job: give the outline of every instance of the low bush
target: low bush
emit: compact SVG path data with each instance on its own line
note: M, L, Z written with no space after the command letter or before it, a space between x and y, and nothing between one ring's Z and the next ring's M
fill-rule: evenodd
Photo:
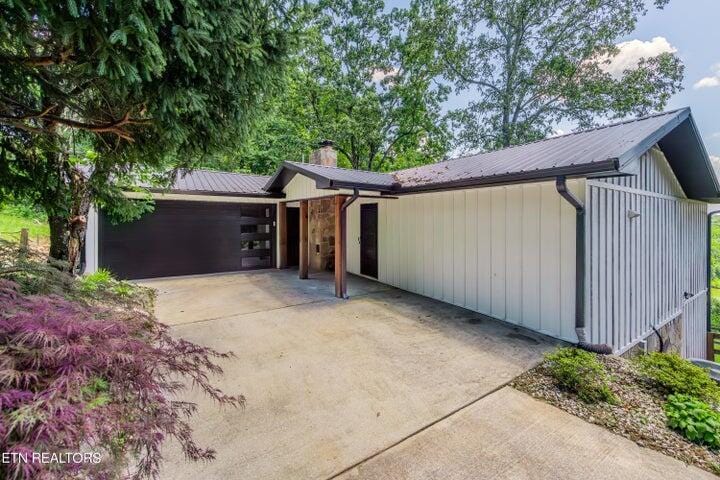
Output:
M720 299L713 292L713 296L711 298L711 326L713 331L720 331Z
M91 274L85 275L79 278L77 284L79 292L83 295L89 298L100 299L107 298L108 296L115 297L114 300L132 299L139 300L144 293L146 295L151 294L138 286L126 281L116 280L112 275L110 271L104 269L100 269ZM141 303L149 301L151 299L144 299Z
M600 363L595 354L575 348L560 348L546 355L546 366L559 386L575 393L583 401L589 403L605 402L616 403L617 399L609 387L609 376L605 367Z
M636 360L641 373L647 377L666 394L686 394L716 405L720 404L720 387L710 376L707 370L697 366L676 354L654 352L639 356Z
M680 394L669 395L665 408L668 426L678 431L690 441L716 449L720 448L720 414L707 404L690 395Z
M161 447L168 437L176 439L189 460L213 459L214 452L194 443L188 420L196 410L195 404L177 398L187 386L197 387L219 404L233 407L243 405L244 397L227 395L210 384L210 376L222 372L216 361L231 355L171 337L168 327L156 321L149 307L149 289L118 281L105 272L79 280L61 272L46 263L27 258L15 262L0 249L0 451L13 454L91 452L100 453L101 463L18 463L0 464L0 478L27 479L91 478L97 480L126 477L118 473L130 468L134 479L157 477L162 458Z

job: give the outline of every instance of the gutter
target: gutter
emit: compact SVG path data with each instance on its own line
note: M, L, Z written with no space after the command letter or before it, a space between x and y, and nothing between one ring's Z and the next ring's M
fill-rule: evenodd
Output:
M340 223L341 245L343 246L341 254L342 259L341 284L341 294L342 298L347 299L349 298L347 294L347 218L346 211L348 207L360 197L359 190L358 188L353 188L353 195L345 199L341 207L341 214L339 219Z
M613 351L612 347L606 344L592 344L587 342L585 319L585 263L586 259L585 250L585 208L581 201L568 189L565 176L558 176L556 179L556 191L576 210L576 253L575 264L576 268L575 283L576 287L575 294L575 329L578 339L578 347L585 350L597 353L606 354L611 354Z

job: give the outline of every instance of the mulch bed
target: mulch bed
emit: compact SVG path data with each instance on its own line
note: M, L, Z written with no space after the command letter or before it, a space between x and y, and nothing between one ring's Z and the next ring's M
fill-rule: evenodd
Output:
M632 440L642 447L647 447L720 476L720 454L704 447L694 444L666 426L666 418L663 408L666 396L641 376L632 362L620 357L599 355L598 359L607 367L612 379L610 387L620 400L616 406L605 403L588 404L578 399L576 395L559 388L543 364L519 376L510 384L515 388L592 423L602 426L615 433Z

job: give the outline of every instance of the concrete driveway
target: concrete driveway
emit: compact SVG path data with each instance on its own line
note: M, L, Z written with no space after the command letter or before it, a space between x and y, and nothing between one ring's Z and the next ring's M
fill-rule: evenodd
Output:
M248 273L152 280L143 283L159 290L157 313L160 320L172 325L175 335L224 351L231 350L237 357L223 362L225 374L215 382L227 393L246 395L247 405L244 410L220 409L194 392L188 396L201 407L192 424L199 444L216 449L217 460L203 464L187 463L176 445L168 446L162 479L301 479L358 478L416 479L453 478L575 478L566 474L588 472L577 453L587 448L587 460L596 458L590 449L605 450L602 478L661 478L657 471L640 469L625 457L637 450L651 454L649 463L679 478L701 478L705 473L664 456L622 443L634 444L503 386L523 371L537 363L552 344L546 339L516 330L472 312L355 277L349 278L349 301L334 299L331 276L323 274L301 282L294 271L266 271ZM536 470L531 463L544 458L544 467ZM578 427L567 431L567 423Z

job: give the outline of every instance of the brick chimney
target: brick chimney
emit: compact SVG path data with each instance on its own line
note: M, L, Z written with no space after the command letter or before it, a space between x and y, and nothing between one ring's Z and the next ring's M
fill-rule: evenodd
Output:
M309 163L326 166L337 167L337 153L333 146L333 142L329 140L323 140L317 149L312 152L309 159Z

